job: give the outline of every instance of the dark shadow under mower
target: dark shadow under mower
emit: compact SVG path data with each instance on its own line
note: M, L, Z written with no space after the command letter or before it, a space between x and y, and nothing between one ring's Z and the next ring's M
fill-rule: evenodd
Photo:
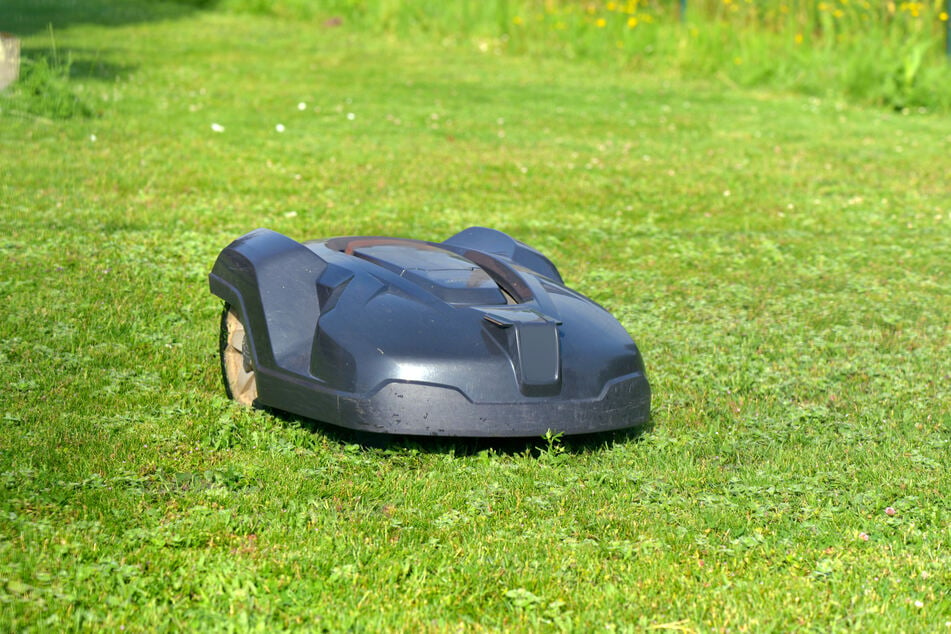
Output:
M258 229L234 241L221 252L209 277L211 292L225 301L221 327L221 365L228 394L240 403L265 406L358 431L404 435L468 437L537 437L549 431L567 435L588 434L637 427L649 419L650 391L639 349L620 323L598 304L565 286L555 266L541 253L498 231L473 226L440 243L385 237L346 237L300 243L270 230Z

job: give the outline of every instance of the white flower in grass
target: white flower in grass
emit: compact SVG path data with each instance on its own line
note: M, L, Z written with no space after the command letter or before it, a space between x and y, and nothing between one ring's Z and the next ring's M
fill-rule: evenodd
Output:
M302 111L306 110L307 106L308 105L304 102L299 102L297 106L298 110Z
M275 129L278 133L283 133L286 129L284 125L280 123L276 124Z
M225 131L225 127L218 123L212 123L211 126L212 131L217 133L221 133Z
M356 116L355 113L354 113L351 112L346 114L347 119L351 121L355 120Z

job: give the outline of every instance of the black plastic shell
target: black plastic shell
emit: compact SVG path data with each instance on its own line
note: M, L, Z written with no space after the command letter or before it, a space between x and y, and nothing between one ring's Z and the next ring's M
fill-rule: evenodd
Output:
M473 226L440 243L394 238L350 237L300 243L268 229L258 229L234 241L221 252L209 277L211 291L237 311L249 338L248 350L256 375L259 404L356 430L394 434L470 437L529 437L551 432L574 435L630 428L647 422L651 394L640 353L625 329L598 304L565 286L555 266L541 253L496 230Z

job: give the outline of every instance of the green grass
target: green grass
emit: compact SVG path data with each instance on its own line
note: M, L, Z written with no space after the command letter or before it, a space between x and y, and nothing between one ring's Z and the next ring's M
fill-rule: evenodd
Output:
M0 624L4 630L403 630L951 631L951 361L947 315L951 312L951 117L862 108L840 101L730 88L723 84L533 56L499 56L458 42L404 41L350 28L130 2L115 12L92 0L84 8L48 3L60 59L71 59L66 85L92 112L63 119L28 114L0 98L0 482ZM645 356L654 392L653 427L639 437L515 445L401 441L378 448L304 421L234 406L223 397L216 355L219 306L205 278L220 248L248 230L264 225L298 239L363 233L441 239L472 223L500 228L549 254L573 286L607 306L635 337ZM0 28L24 35L24 51L38 57L51 45L42 17L0 9Z
M470 44L481 50L585 60L603 66L603 73L617 68L678 74L686 78L715 78L740 86L764 86L822 97L838 97L897 109L922 107L951 112L951 68L944 44L951 35L946 0L895 3L854 0L689 0L682 15L680 2L652 0L394 0L196 0L232 11L335 21L383 35L413 40L421 36Z

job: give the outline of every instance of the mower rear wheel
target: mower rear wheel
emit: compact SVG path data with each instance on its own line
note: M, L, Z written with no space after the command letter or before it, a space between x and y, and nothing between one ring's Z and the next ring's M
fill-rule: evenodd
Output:
M240 404L251 406L257 396L256 376L251 360L246 330L234 308L226 304L222 313L220 343L220 353L223 378L227 394Z

